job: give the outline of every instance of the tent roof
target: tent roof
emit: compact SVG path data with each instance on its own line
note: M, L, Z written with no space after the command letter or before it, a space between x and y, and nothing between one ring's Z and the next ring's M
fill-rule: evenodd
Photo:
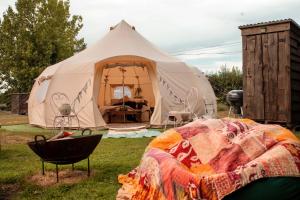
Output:
M131 26L123 20L115 26L101 39L93 45L69 58L49 68L56 69L50 71L56 71L59 73L67 73L72 71L73 73L77 71L83 73L92 73L93 68L89 69L92 65L102 60L113 57L120 56L138 56L142 57L158 62L183 62L176 58L171 56L164 52L160 50L136 31L134 27Z

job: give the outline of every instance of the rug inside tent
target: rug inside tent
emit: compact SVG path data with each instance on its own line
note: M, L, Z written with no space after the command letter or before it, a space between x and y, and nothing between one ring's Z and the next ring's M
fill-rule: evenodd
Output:
M300 141L292 132L278 125L266 125L260 124L248 119L232 119L226 118L220 119L197 120L182 127L168 130L154 139L147 147L142 159L140 165L125 175L119 175L118 179L122 186L119 190L117 195L117 199L155 199L159 200L170 199L199 199L216 200L231 197L234 199L236 193L248 188L264 180L269 180L273 178L278 181L280 179L275 177L287 178L290 177L297 182L299 187L300 167ZM295 188L293 195L299 197L300 191ZM286 182L280 182L279 186L284 186ZM268 193L274 193L272 190Z

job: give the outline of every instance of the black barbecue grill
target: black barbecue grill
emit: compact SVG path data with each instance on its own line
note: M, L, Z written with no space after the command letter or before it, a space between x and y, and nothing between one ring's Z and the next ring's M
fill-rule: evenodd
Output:
M231 91L227 93L226 98L227 101L230 106L229 113L228 115L229 117L232 111L235 116L237 115L242 116L243 114L242 105L243 107L243 90L231 90Z

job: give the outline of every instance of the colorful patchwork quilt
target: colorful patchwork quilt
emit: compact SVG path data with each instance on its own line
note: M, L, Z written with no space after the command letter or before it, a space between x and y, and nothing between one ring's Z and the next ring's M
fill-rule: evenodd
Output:
M218 200L246 185L251 182L261 178L268 177L288 176L291 177L300 176L300 142L294 134L288 130L278 125L266 125L260 124L248 119L235 119L226 118L218 119L198 120L181 127L168 130L153 140L146 149L142 159L140 165L126 175L119 175L118 179L122 186L119 190L117 195L117 199L129 199L138 200L151 199L156 200L195 199Z

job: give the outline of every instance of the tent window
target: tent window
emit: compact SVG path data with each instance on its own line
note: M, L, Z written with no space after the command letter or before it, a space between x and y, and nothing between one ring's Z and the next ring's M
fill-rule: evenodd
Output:
M46 80L42 82L39 86L36 93L36 99L38 102L39 103L45 102L43 101L45 100L47 93L50 82L50 80Z
M118 99L123 98L123 86L116 86L113 91L113 98ZM124 86L124 96L128 96L130 99L132 96L131 90L129 86Z

